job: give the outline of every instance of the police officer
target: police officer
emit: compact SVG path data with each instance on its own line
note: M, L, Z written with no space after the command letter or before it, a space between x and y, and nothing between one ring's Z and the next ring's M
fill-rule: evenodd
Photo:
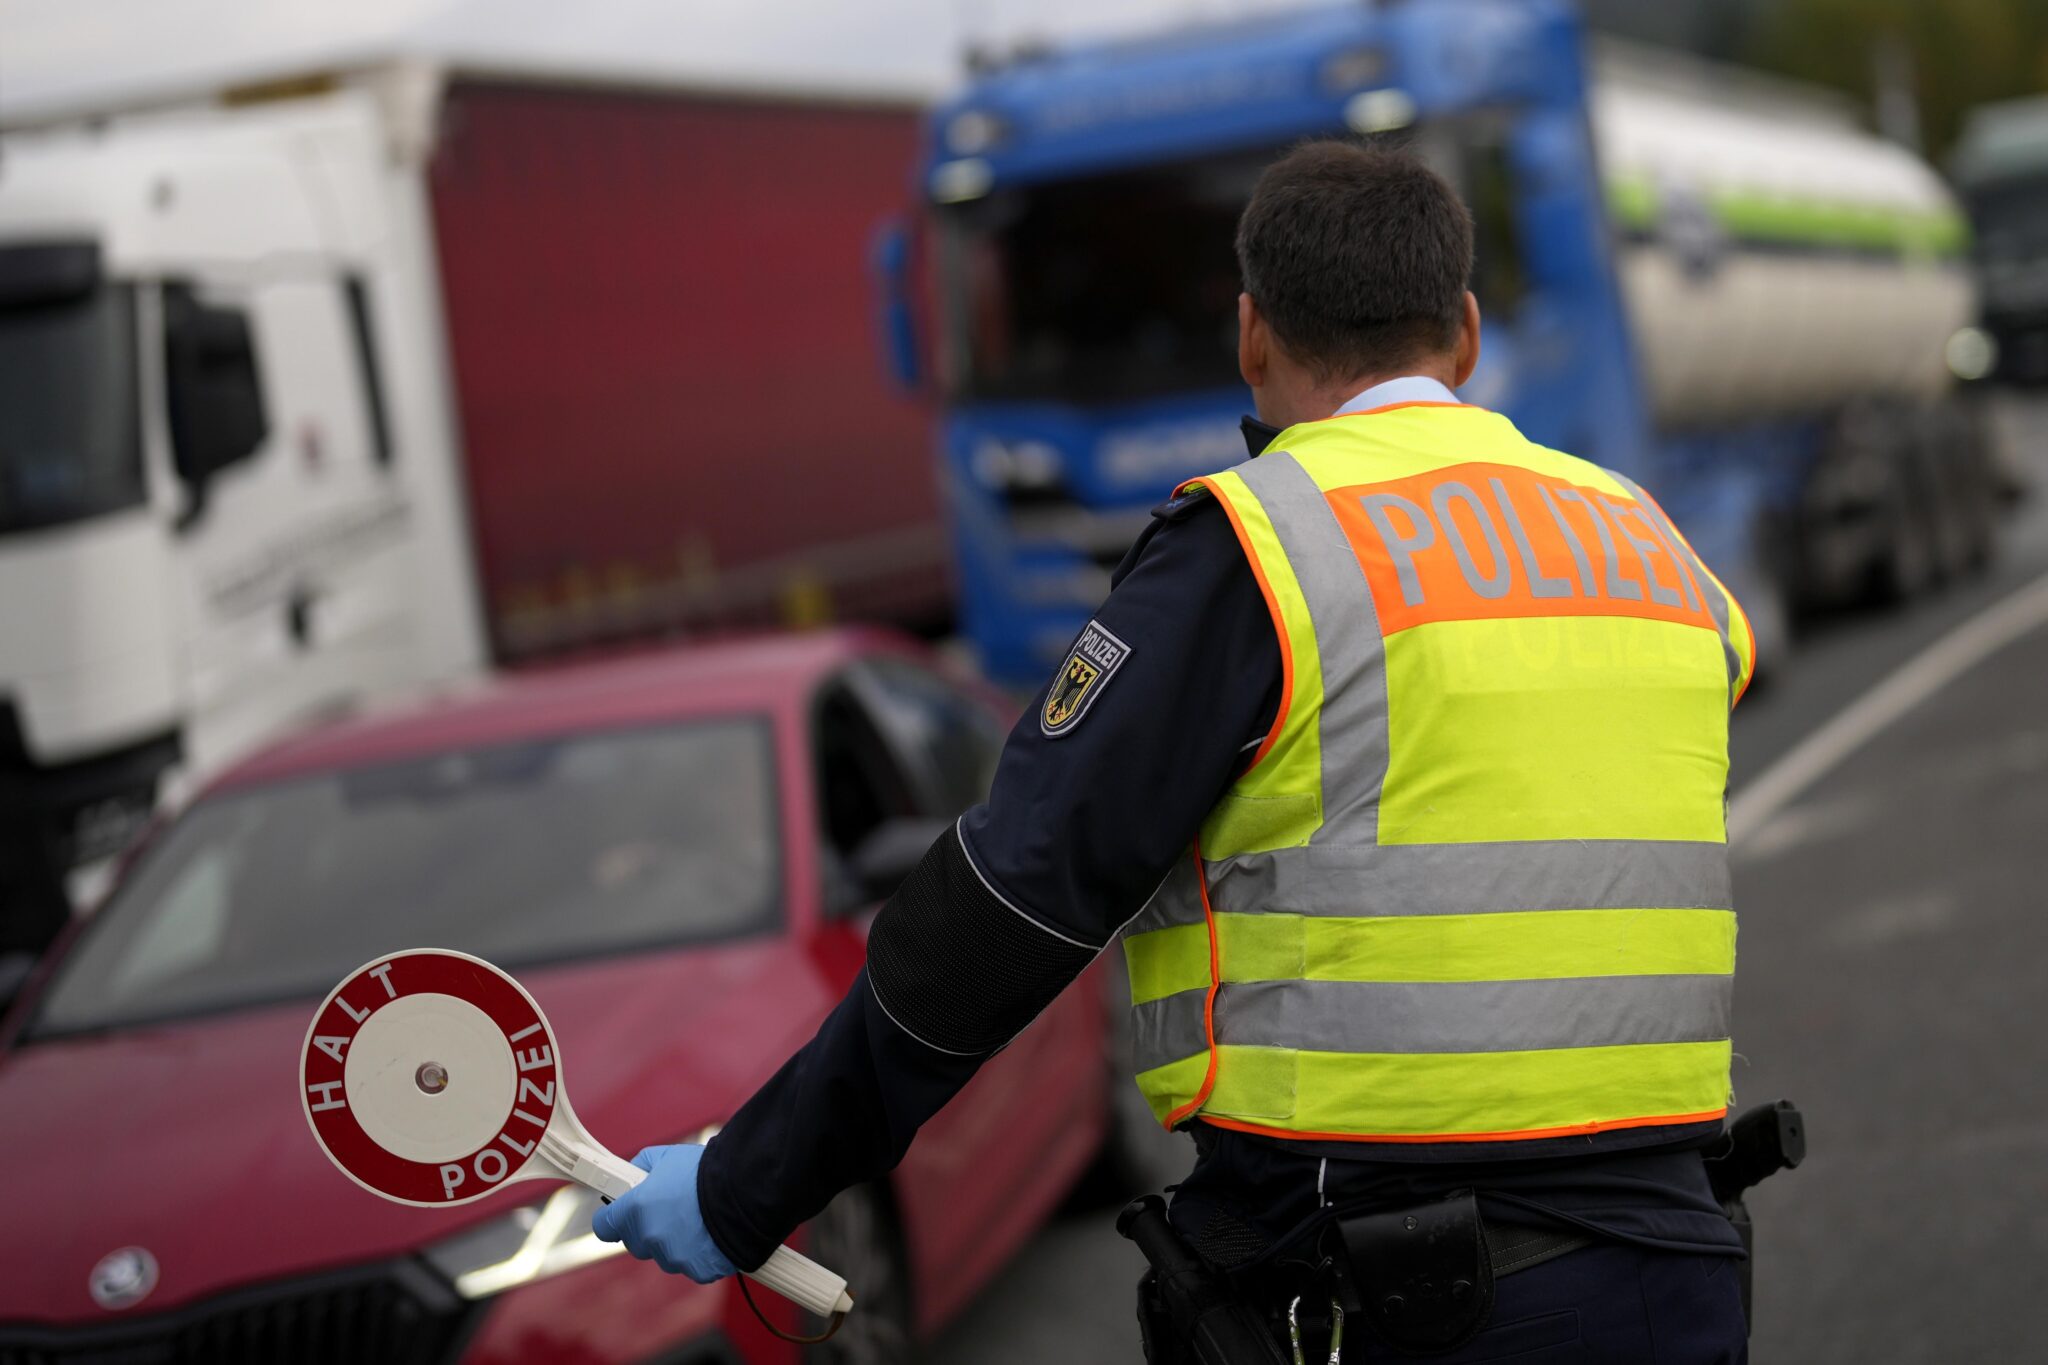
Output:
M1330 1241L1299 1246L1298 1228L1345 1213L1364 1277L1407 1275L1400 1248L1372 1244L1370 1214L1415 1209L1392 1224L1482 1227L1481 1311L1416 1335L1384 1301L1347 1335L1347 1359L1494 1360L1705 1363L1745 1358L1736 1234L1710 1194L1700 1151L1720 1133L1729 1093L1734 918L1725 855L1726 717L1753 670L1753 639L1740 609L1646 493L1615 473L1525 440L1505 418L1456 399L1480 352L1470 216L1439 176L1402 154L1328 141L1299 147L1266 171L1240 221L1239 365L1256 399L1249 463L1189 483L1155 513L1102 606L1008 742L990 796L938 841L874 922L865 970L819 1031L705 1147L650 1148L646 1183L596 1216L597 1235L702 1281L754 1264L842 1189L890 1171L922 1125L1120 934L1132 981L1140 1086L1160 1122L1193 1133L1199 1158L1171 1206L1172 1225L1210 1262L1285 1293L1281 1267L1329 1261Z

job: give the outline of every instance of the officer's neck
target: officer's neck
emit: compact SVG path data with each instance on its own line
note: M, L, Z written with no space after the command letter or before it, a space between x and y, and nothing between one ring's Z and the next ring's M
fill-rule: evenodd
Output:
M1455 389L1455 357L1447 354L1439 357L1428 357L1382 371L1372 370L1341 378L1321 379L1305 368L1292 365L1274 366L1267 374L1268 382L1255 391L1259 418L1264 422L1282 430L1299 423L1330 417L1357 396L1380 383L1407 377L1426 377Z

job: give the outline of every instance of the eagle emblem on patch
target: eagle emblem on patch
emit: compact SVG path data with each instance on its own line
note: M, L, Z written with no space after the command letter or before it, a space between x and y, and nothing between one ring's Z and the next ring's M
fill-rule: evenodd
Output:
M1041 714L1041 731L1053 739L1074 729L1131 652L1130 647L1096 621L1090 621L1069 651L1049 689Z

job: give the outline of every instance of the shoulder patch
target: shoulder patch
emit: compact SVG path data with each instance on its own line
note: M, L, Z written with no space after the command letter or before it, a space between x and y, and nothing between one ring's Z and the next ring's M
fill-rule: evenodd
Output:
M1212 495L1206 486L1197 485L1189 488L1154 509L1152 515L1160 520L1170 522L1180 520L1212 499Z
M1075 728L1131 652L1130 646L1092 619L1077 639L1053 681L1041 712L1041 732L1049 738L1057 738Z

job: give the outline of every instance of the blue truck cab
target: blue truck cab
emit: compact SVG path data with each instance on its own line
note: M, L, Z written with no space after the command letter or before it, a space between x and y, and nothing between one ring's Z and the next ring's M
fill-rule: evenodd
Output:
M926 209L919 253L897 236L883 242L900 369L928 368L940 395L939 446L953 531L963 627L992 678L1022 688L1043 680L1107 591L1109 575L1154 507L1183 479L1229 467L1246 458L1237 420L1251 405L1236 367L1234 224L1260 171L1293 143L1319 136L1382 135L1411 148L1445 175L1471 205L1478 235L1474 289L1484 318L1482 362L1461 397L1509 416L1528 437L1606 465L1651 487L1710 564L1753 609L1767 651L1780 619L1765 544L1771 506L1799 497L1814 440L1781 423L1774 440L1698 430L1669 440L1655 432L1616 268L1616 227L1588 119L1588 59L1577 13L1560 0L1437 0L1429 5L1345 5L1021 58L980 74L929 116L917 184ZM912 255L928 266L934 331L927 364L908 327Z

